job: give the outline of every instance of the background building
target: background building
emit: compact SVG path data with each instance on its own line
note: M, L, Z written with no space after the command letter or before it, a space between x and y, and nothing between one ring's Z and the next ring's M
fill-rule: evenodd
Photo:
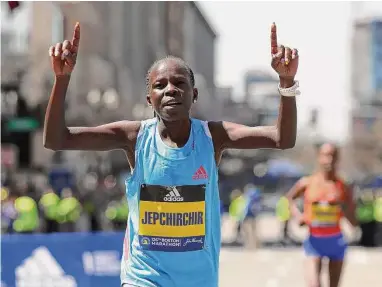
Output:
M374 17L368 17L366 18L357 18L354 23L353 29L352 54L352 93L353 99L352 124L353 138L352 136L353 153L356 169L363 174L382 174L382 143L381 139L382 129L382 18Z
M259 124L264 125L274 125L277 119L280 101L280 96L278 92L278 79L265 72L256 70L250 70L245 75L245 86L246 100L250 107L258 111L259 117Z
M78 20L81 24L81 42L78 62L72 77L68 93L66 117L69 125L94 125L122 119L143 119L152 116L152 110L146 106L146 73L154 61L168 55L183 57L193 69L196 77L196 85L200 91L200 98L194 109L195 116L203 118L207 115L216 118L221 109L216 109L218 101L215 95L214 73L215 69L215 33L195 2L191 2L33 2L22 4L10 18L22 12L26 15L24 19L27 23L22 30L13 28L2 32L2 59L10 59L2 64L2 70L7 72L1 83L18 82L20 87L20 96L26 100L28 106L39 111L40 126L53 82L53 77L47 52L50 46L65 39L71 39L74 25ZM49 163L51 154L41 146L42 137L41 128L31 133L34 164L39 165ZM24 72L22 79L17 79L16 74L20 71ZM9 48L14 46L16 42L18 50Z
M195 108L196 115L200 118L204 118L208 117L209 120L216 120L220 118L221 114L221 105L220 96L215 93L215 45L216 33L212 27L208 22L202 11L196 2L177 2L184 4L183 25L178 25L183 28L182 33L184 36L184 52L182 56L190 65L193 69L196 77L196 84L199 89L200 96Z

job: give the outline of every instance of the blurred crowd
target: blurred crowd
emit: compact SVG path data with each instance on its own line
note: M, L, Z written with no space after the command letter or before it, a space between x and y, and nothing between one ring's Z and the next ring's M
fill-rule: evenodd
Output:
M125 181L129 171L123 170L118 172L107 170L95 169L90 167L82 174L63 165L57 165L45 170L27 169L26 171L9 169L3 165L1 171L1 233L37 233L99 231L121 231L125 229L128 216L128 206L125 197ZM257 224L258 218L263 214L271 214L277 217L281 223L278 240L282 243L289 244L296 243L288 227L290 223L290 216L287 202L283 196L297 179L290 179L286 185L285 178L272 178L259 180L255 177L254 182L244 185L238 185L228 191L226 186L222 186L228 196L222 195L221 207L222 218L229 218L233 222L236 235L235 242L250 247L259 246ZM382 180L377 177L367 182L359 183L353 185L357 205L356 214L360 225L361 233L359 244L365 246L371 246L382 245Z
M89 171L82 176L78 177L69 169L62 166L48 170L29 170L25 172L13 172L2 167L1 210L1 225L2 233L66 232L112 230L121 230L125 229L128 212L127 202L125 198L124 175L105 174L98 172Z

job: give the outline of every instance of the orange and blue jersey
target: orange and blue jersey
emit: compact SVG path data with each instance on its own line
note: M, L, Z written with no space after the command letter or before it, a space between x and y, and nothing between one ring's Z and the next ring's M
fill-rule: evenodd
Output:
M327 257L336 260L342 260L346 249L346 244L343 237L340 226L340 221L344 215L343 210L346 194L345 183L339 179L335 181L334 187L322 188L322 184L316 184L315 178L312 178L304 194L304 219L309 228L310 237L304 242L304 248L307 254L319 257Z
M340 222L343 215L343 204L345 200L346 193L345 186L342 180L336 180L334 190L322 190L318 185L314 184L314 178L305 191L304 196L304 216L305 222L309 227L310 234L316 236L329 236L341 234Z

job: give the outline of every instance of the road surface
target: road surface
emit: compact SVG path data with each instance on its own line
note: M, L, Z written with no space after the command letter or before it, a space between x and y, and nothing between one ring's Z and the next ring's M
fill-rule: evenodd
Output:
M220 276L220 287L306 287L302 273L304 266L304 258L301 248L275 249L268 248L255 251L247 251L241 248L223 248L221 253ZM360 286L375 287L382 286L382 249L365 249L357 247L351 247L349 250L347 263L345 267L341 286L346 287L362 287ZM328 286L326 278L324 276L323 287Z
M221 252L220 277L220 287L306 287L302 273L304 269L304 256L301 247L290 247L286 248L278 247L271 247L261 248L256 251L248 251L240 247L223 247ZM343 277L341 286L346 287L382 287L382 248L374 249L366 249L359 247L350 247L349 251ZM277 242L281 237L282 225L276 217L272 215L263 215L259 217L258 226L258 236L261 242L272 241ZM226 216L223 216L222 239L225 243L232 242L236 236L236 230L235 223ZM307 235L307 228L300 228L297 224L292 222L291 226L291 230L296 240L302 242ZM344 222L342 227L346 238L351 241L357 238L358 232L348 224ZM324 276L323 287L328 287L326 278Z

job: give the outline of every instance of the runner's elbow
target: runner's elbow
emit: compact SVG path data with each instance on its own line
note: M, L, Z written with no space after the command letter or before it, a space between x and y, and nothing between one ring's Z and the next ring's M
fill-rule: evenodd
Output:
M354 218L350 220L349 220L352 226L354 227L358 227L359 225L358 221L356 221L358 220Z
M285 140L281 140L277 142L279 143L277 143L279 149L284 150L291 149L295 147L295 139L289 139Z
M44 148L54 151L57 151L62 149L62 142L63 141L48 137L45 135L44 134L43 143Z
M60 146L59 145L49 141L45 140L44 140L43 144L44 148L54 151L56 151L60 150Z
M43 140L43 146L47 149L49 149L54 151L65 150L68 142L69 132L68 128L67 130L66 128L63 132L59 133L56 130L52 131L44 131Z

